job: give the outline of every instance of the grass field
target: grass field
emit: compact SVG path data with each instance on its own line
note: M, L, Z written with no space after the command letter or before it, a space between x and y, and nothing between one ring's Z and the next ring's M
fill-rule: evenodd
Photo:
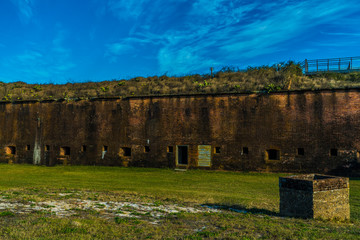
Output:
M279 208L278 177L286 174L221 172L194 170L183 172L164 169L103 167L87 166L72 166L42 167L27 165L9 165L1 164L0 169L0 239L7 239L360 239L360 179L350 179L351 220L343 222L322 220L312 220L279 217Z

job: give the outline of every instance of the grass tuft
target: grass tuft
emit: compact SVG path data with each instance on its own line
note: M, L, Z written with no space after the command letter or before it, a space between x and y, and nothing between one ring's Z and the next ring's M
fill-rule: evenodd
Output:
M16 215L12 212L8 211L4 211L0 212L0 217L9 216L14 216Z

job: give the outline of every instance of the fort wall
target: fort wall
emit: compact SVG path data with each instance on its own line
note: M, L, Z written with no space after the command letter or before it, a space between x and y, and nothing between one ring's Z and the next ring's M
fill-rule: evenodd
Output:
M223 169L249 171L272 171L334 173L338 171L353 171L359 163L360 137L360 89L348 89L346 90L332 90L285 92L265 94L230 94L134 97L119 99L114 98L72 101L49 101L37 102L25 101L0 103L0 161L5 162L51 165L62 164L111 165L153 167Z

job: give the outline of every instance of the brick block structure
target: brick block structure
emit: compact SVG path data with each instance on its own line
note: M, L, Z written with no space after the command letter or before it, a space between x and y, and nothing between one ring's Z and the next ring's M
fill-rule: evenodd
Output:
M270 93L231 93L155 96L111 97L103 98L68 100L63 99L38 101L0 101L0 162L9 163L24 163L53 166L58 164L180 168L220 169L244 171L318 173L334 175L360 175L360 89L307 90Z
M339 219L343 220L350 219L349 194L349 178L315 174L307 174L305 175L299 175L279 178L280 200L280 214L284 216L306 218Z

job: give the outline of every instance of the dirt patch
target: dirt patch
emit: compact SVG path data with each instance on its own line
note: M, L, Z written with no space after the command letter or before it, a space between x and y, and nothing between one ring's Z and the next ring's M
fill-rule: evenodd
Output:
M90 214L95 214L103 218L109 218L113 219L114 217L129 218L136 218L148 220L153 223L157 223L161 219L171 214L188 213L220 212L222 210L216 209L212 209L205 206L186 206L173 203L163 203L159 201L150 202L116 201L103 201L97 200L81 199L81 193L59 193L47 195L53 199L45 199L42 201L30 201L14 199L9 199L8 195L0 197L0 211L8 211L17 214L28 214L34 212L42 212L58 216L59 217L64 217L89 213ZM61 199L69 196L72 198L65 199Z

